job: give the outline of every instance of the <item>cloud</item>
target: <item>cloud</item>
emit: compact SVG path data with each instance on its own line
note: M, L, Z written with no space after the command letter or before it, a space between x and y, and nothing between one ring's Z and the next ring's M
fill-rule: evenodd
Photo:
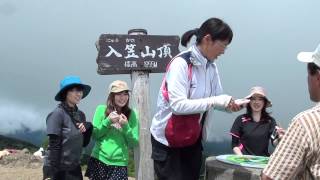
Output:
M33 131L44 130L45 128L45 117L46 117L45 113L40 113L43 112L47 112L42 109L37 109L31 105L0 99L0 124L1 122L0 130L0 134L12 134L16 133L20 131L26 131L24 130Z
M8 2L6 2L1 4L0 5L0 14L7 15L7 16L10 15L14 14L16 11L16 7L12 4Z

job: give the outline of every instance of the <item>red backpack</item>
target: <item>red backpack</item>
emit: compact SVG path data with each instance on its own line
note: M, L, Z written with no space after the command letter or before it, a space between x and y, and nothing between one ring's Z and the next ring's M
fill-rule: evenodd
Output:
M165 128L165 136L168 142L170 147L184 147L192 145L196 143L200 136L202 127L199 122L200 118L200 113L195 114L183 115L176 115L172 113L171 117L168 120L167 124ZM192 77L192 64L190 60L191 56L191 51L182 54L176 57L181 57L187 62L188 66L188 79L191 83ZM169 98L168 94L167 83L164 75L161 87L162 94L164 98L167 102L169 102ZM168 63L166 71L167 69L167 72L171 63L175 58Z

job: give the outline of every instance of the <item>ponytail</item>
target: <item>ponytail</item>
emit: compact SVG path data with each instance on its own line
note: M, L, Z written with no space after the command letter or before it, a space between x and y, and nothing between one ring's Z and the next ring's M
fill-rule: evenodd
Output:
M181 45L184 45L182 46L187 47L187 44L190 40L193 35L197 35L199 29L198 28L194 28L196 29L190 30L188 31L183 34L181 40Z
M212 40L227 40L230 44L231 42L233 37L233 33L231 28L230 27L230 26L220 19L216 18L210 18L204 22L200 27L201 28L196 28L192 30L190 30L184 33L181 39L181 45L185 46L185 48L193 35L196 35L196 44L200 44L202 40L207 34L211 35Z

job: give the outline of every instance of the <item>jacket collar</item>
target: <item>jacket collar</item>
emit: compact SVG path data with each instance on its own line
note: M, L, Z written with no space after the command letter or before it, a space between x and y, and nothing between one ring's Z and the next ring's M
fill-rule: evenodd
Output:
M203 56L199 49L196 45L192 45L194 46L191 46L189 50L191 50L192 54L191 61L192 64L196 66L200 66L200 65L204 66L208 64L215 64L214 61L211 61L207 59L207 58Z

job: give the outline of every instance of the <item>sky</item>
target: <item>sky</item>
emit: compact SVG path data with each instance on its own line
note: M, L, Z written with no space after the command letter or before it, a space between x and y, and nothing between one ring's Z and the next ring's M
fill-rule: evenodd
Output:
M41 0L0 0L0 124L0 134L8 134L18 132L24 128L36 131L45 129L45 119L48 113L53 110L57 103L53 98L59 89L59 82L65 75L79 75L83 82L92 86L92 92L83 100L79 106L87 115L87 119L91 121L96 105L105 103L107 95L107 87L114 80L119 79L124 80L131 84L129 74L121 75L97 75L96 57L97 53L94 43L102 33L117 34L127 34L128 30L136 28L143 28L147 30L149 35L176 35L181 36L184 32L198 27L207 19L211 17L217 17L222 19L231 26L235 37L223 56L219 57L217 61L224 92L237 98L241 98L247 95L251 86L264 86L274 107L267 109L282 127L287 128L292 118L298 113L314 105L309 99L307 84L307 77L306 64L301 63L296 60L297 53L301 51L313 51L320 42L319 29L319 13L320 0L271 0L267 1L247 0L238 1L226 0L199 0L195 1L177 0L152 1L148 0L133 1L115 0L73 0L63 1ZM216 111L215 124L212 130L212 136L217 142L230 139L228 133L236 116L245 111L230 114ZM157 96L163 73L150 74L150 94L152 114L154 114Z

